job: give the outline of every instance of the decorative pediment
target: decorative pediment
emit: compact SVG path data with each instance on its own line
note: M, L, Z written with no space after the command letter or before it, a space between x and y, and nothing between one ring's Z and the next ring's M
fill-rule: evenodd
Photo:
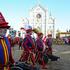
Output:
M43 12L47 10L45 9L40 5L36 5L38 6L33 7L31 11L36 12Z

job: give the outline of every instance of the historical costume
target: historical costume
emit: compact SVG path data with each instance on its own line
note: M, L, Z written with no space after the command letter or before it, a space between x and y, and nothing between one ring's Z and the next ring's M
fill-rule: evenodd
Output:
M47 37L45 45L49 47L46 47L45 52L49 59L51 59L51 61L56 61L61 57L56 56L52 54L52 45L53 39L52 38L52 34L48 34L48 39Z
M52 34L48 34L48 38L46 38L46 44L45 42L46 46L48 46L47 52L49 53L47 54L52 54L52 42L53 42L52 38Z
M34 42L31 36L32 34L32 28L33 27L29 26L28 27L26 30L26 34L24 39L23 40L22 45L24 49L23 53L20 59L21 61L25 61L28 62L31 57L31 60L34 65L35 63L35 58L34 54L35 46Z
M9 63L12 63L13 65L14 61L12 57L11 48L8 38L5 36L8 28L10 28L10 26L8 26L8 24L5 20L1 12L0 13L0 70L9 70L10 68L9 67Z
M46 65L48 61L48 58L47 57L44 53L44 44L42 39L43 35L40 31L38 34L37 32L37 38L36 43L38 51L37 56L37 60L41 65L42 63L42 67L45 68L47 67L44 67L48 65Z

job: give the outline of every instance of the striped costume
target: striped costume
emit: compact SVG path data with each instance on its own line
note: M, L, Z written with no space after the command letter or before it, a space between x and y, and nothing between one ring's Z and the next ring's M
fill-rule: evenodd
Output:
M14 63L14 60L12 58L11 49L9 41L7 37L1 37L0 40L0 70L10 70L9 65L8 66L9 62Z

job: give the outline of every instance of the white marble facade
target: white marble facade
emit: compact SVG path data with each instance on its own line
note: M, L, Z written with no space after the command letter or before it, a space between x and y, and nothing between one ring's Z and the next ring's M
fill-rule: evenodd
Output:
M30 10L29 16L30 14L29 22L30 26L31 24L33 28L37 28L42 32L43 32L44 35L47 35L48 33L52 33L53 27L52 29L53 25L48 22L49 18L48 10L44 9L41 5L38 5L34 7Z

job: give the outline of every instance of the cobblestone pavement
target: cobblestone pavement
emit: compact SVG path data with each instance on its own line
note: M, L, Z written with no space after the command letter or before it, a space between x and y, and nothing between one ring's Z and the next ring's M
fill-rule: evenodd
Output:
M41 69L44 70L70 70L70 45L53 45L53 54L60 57L61 58L57 61L50 61L50 59L48 63L47 66L48 64L48 69ZM18 47L14 47L13 56L16 62L17 61L18 61L19 58L22 52L22 50L18 50Z

